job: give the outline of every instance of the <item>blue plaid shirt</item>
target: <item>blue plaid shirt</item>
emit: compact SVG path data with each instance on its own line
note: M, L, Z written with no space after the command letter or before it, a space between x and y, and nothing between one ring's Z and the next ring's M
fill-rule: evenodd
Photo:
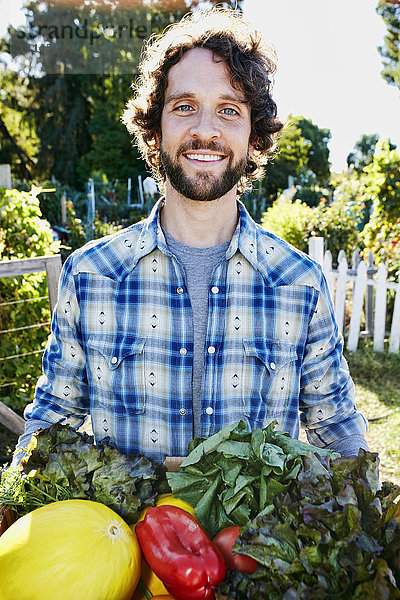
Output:
M193 429L192 394L193 328L191 307L182 267L168 249L160 224L160 200L148 218L112 236L92 242L72 254L64 264L60 282L59 297L43 362L43 374L38 382L35 399L24 413L30 424L64 422L78 428L89 414L96 440L109 436L113 444L123 453L141 452L161 461L167 456L186 456ZM210 285L201 410L200 436L210 436L229 423L244 419L250 428L262 427L276 419L279 428L298 438L300 417L310 442L320 446L328 445L344 437L366 432L366 421L354 405L354 388L342 351L342 339L336 324L329 292L320 267L307 256L258 226L239 202L239 221L224 259L214 271Z

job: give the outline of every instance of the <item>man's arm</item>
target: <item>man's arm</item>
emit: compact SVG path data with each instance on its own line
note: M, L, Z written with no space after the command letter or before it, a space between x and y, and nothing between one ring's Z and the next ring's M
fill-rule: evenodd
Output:
M74 279L72 271L73 258L71 256L64 264L60 279L59 292L59 298L53 315L51 331L43 358L43 375L39 378L36 388L34 401L26 407L24 414L26 421L24 434L18 439L17 449L25 448L33 433L39 428L45 428L53 423L60 422L77 428L81 426L86 416L89 412L88 387L86 376L86 364L85 357L81 344L79 326L79 306L77 300ZM22 453L18 452L13 462L22 458Z
M309 442L321 447L328 447L346 455L357 454L360 447L369 449L364 436L367 430L367 421L357 410L355 404L354 384L351 378L347 363L343 356L343 338L338 330L331 298L325 278L321 274L321 284L318 300L310 320L307 341L302 366L300 408Z

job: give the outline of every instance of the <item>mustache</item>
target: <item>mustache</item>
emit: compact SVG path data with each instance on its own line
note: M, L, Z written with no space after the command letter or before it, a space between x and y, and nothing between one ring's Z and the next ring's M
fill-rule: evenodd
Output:
M220 145L216 142L211 140L207 141L203 141L196 139L197 140L192 140L182 144L178 149L176 155L189 152L189 151L204 150L208 150L221 153L231 157L233 156L233 152L230 149Z

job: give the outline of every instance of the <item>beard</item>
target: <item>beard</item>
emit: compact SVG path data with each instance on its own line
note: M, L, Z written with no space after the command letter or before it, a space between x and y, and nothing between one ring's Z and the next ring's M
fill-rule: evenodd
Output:
M160 157L165 173L175 190L188 199L199 201L211 201L222 197L236 185L245 172L248 161L248 156L244 157L233 163L233 153L224 148L217 147L215 143L203 143L196 141L181 146L176 153L176 158L165 152L161 143ZM200 171L192 176L188 176L178 161L178 157L184 152L194 151L195 150L210 150L223 153L228 156L228 164L224 172L219 176Z

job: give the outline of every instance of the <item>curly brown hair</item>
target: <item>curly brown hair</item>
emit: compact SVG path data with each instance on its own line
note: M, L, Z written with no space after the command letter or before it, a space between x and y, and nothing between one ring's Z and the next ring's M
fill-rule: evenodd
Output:
M266 164L276 146L277 137L284 125L277 117L277 107L271 96L272 78L276 70L276 58L274 52L262 43L261 34L246 23L238 12L230 9L214 8L205 12L188 14L179 22L168 27L162 35L151 38L144 49L139 69L139 77L136 83L132 86L135 92L134 98L128 102L122 118L129 132L134 134L139 149L143 157L151 167L153 176L162 187L165 181L165 174L160 158L160 151L157 140L161 138L161 117L164 104L164 97L168 82L168 73L170 68L179 62L185 52L196 47L208 49L224 60L230 70L232 86L243 91L251 107L251 125L250 144L254 147L254 151L246 166L246 171L238 186L239 193L250 187L251 182L262 175L262 165Z

